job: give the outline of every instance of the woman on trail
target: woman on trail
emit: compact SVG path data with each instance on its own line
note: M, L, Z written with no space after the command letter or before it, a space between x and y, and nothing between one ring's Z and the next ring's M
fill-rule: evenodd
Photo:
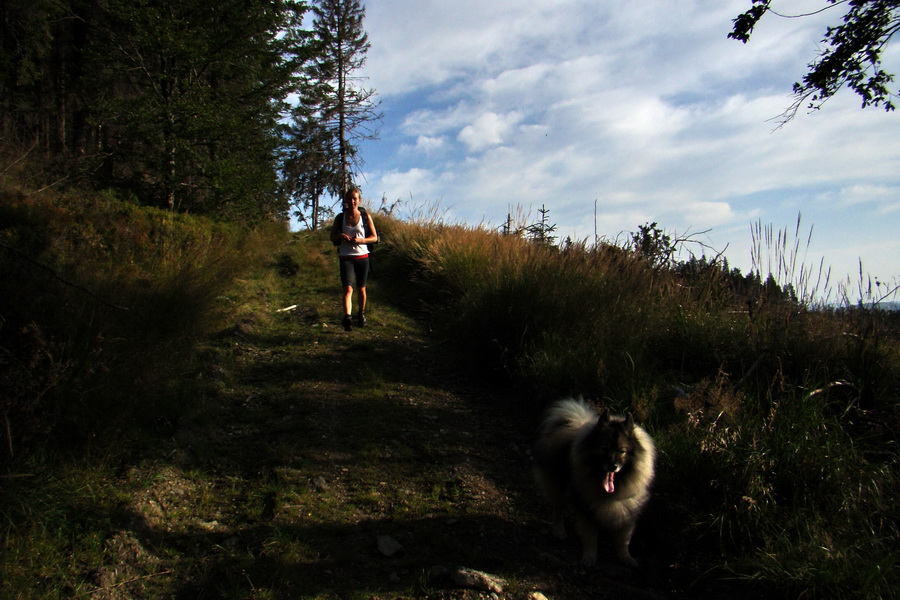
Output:
M358 326L362 327L366 325L365 311L367 298L366 285L369 269L369 250L367 244L377 242L377 233L371 217L364 209L360 210L361 194L358 188L350 187L345 193L343 199L343 212L335 219L331 233L331 242L338 246L341 280L343 291L343 301L344 315L342 323L346 331L352 330L352 306L353 280L358 288L359 301Z

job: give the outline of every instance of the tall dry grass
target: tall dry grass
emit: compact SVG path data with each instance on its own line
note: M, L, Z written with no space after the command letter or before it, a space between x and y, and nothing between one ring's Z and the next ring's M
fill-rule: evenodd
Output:
M575 247L565 250L477 228L425 225L394 222L386 225L393 250L418 284L417 289L442 323L450 325L455 339L466 340L466 354L477 364L486 364L553 390L592 392L607 389L628 393L636 385L635 365L649 359L657 342L654 329L665 309L661 301L671 292L669 280L630 253L611 246L588 249Z
M830 597L893 597L900 581L896 549L898 510L892 499L900 490L897 478L900 371L900 344L896 316L856 306L837 309L812 302L829 287L827 269L806 267L798 223L794 236L757 227L757 264L770 268L748 277L729 271L718 262L660 266L628 249L605 244L550 247L488 230L429 221L413 223L380 219L379 224L389 247L390 267L424 308L436 331L458 347L474 373L488 366L488 374L504 376L522 392L523 409L533 411L554 398L572 393L597 398L618 410L631 410L650 427L661 448L655 540L685 562L718 563L716 573L762 580L791 596Z

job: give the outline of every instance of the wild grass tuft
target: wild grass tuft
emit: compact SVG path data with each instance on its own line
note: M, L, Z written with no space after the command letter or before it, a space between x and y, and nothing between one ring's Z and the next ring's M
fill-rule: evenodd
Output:
M124 491L115 487L111 471L100 461L92 467L56 470L54 475L48 473L19 475L16 482L0 476L0 526L4 533L0 578L5 584L0 590L0 598L58 598L87 593L91 586L71 568L92 556L103 554L110 525L110 514L117 514L116 505L125 499Z
M658 487L669 497L682 499L678 516L706 532L707 543L729 559L728 568L741 577L775 582L787 588L791 596L806 594L817 597L889 597L898 579L896 556L891 540L896 537L898 512L891 498L899 491L896 473L896 456L885 455L868 441L854 438L843 406L811 393L793 393L769 397L761 408L758 402L733 392L721 382L678 403L686 420L659 433L658 437L665 452Z

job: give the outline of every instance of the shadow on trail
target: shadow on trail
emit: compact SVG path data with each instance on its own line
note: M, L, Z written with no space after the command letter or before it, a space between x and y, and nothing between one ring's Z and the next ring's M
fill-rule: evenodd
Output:
M158 556L174 557L171 578L157 583L167 596L182 598L258 597L275 598L477 598L479 593L454 589L447 581L426 576L433 567L468 567L508 578L513 582L502 598L524 598L537 589L554 600L593 598L660 598L672 587L673 574L664 549L639 525L631 550L643 564L636 570L619 567L603 542L599 567L584 570L578 563L580 547L578 540L555 541L545 522L546 506L532 486L529 449L537 418L537 406L501 385L458 370L419 328L383 325L375 315L366 329L344 332L335 324L319 324L305 316L287 317L278 333L241 333L228 340L234 366L202 416L179 430L167 458L182 472L210 473L213 481L207 504L190 522L172 529L165 518L148 519L145 511L135 510L128 520L137 538ZM403 549L389 557L378 550L378 536L391 536ZM169 512L175 514L198 502L191 492L170 501Z
M587 570L570 563L570 557L536 540L530 528L490 515L475 515L458 518L432 517L405 520L375 519L352 524L328 523L308 525L256 524L221 533L207 532L175 535L162 531L144 530L143 535L157 551L181 553L185 560L196 564L196 576L171 582L165 597L192 599L231 597L254 597L259 590L266 590L266 598L291 599L300 597L445 598L491 597L486 592L480 597L474 590L453 592L453 586L446 574L435 574L437 567L453 568L466 565L523 583L505 590L505 597L524 597L537 588L550 597L575 599L632 598L659 598L658 594L637 588L642 583L639 575L627 569L609 565ZM402 546L394 556L385 556L378 551L379 536L389 536Z
M166 593L179 598L254 597L259 589L271 598L324 597L436 597L478 597L450 590L449 582L427 577L430 568L463 566L509 578L515 582L504 598L538 589L556 599L617 597L640 576L607 560L600 569L584 570L577 566L578 542L553 540L543 522L543 504L532 489L528 448L533 428L532 415L501 391L457 372L422 339L375 326L354 332L300 330L299 335L243 335L239 340L235 368L208 417L179 431L171 461L180 471L213 473L215 483L207 513L173 529L164 518L149 520L136 512L130 519L137 537L159 556L177 556L178 572L166 586ZM390 536L404 548L391 558L378 551L378 536ZM173 514L195 501L189 495L173 499L168 510ZM657 597L656 592L631 590L625 598Z

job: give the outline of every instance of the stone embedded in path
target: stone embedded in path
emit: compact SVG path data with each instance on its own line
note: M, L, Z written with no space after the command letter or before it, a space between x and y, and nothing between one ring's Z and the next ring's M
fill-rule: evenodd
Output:
M461 587L490 592L498 594L503 592L506 581L500 577L473 569L464 567L458 567L450 570L449 574L450 578L454 585Z
M395 539L387 535L382 535L377 538L378 549L381 554L387 557L392 557L402 550L403 546Z

